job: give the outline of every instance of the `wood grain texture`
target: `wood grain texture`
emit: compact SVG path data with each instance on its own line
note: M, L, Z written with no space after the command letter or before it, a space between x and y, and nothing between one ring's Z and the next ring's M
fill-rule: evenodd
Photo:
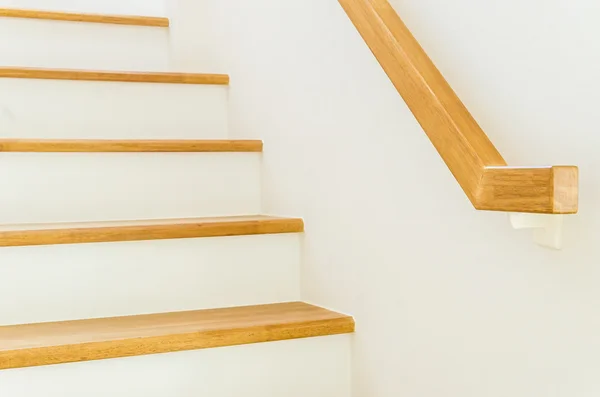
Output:
M114 71L102 71L59 69L32 68L20 67L0 67L0 78L15 78L38 79L93 81L131 82L144 83L198 84L225 85L229 84L229 76L221 74L174 73L168 72L136 72Z
M430 59L387 1L353 0L340 0L340 2L396 88L468 196L473 199L485 165L506 165L504 160Z
M578 172L577 167L540 167L536 168L496 167L485 170L476 202L477 209L488 210L540 213L571 214L577 212L577 188Z
M304 232L304 225L302 219L292 218L282 218L263 216L242 216L234 217L200 218L110 222L78 223L27 225L6 225L0 226L0 247L90 243L190 238L266 234L293 233Z
M35 19L78 22L99 23L158 27L169 27L169 19L162 17L140 16L112 15L99 14L77 13L48 11L42 10L21 9L7 8L0 8L0 17L24 18Z
M577 183L569 182L568 204L562 205L554 200L549 206L547 202L549 192L561 191L562 187L555 185L557 179L547 178L543 189L532 189L530 185L521 183L521 179L536 173L525 172L518 178L514 178L514 172L507 167L505 161L403 22L387 0L338 0L382 67L424 130L467 196L476 208L504 211L562 213L568 208L569 213L577 210L576 197ZM511 200L499 199L504 195L492 193L499 191L494 182L498 177L510 184ZM499 167L487 175L487 167ZM540 193L539 197L531 198L533 191ZM497 174L506 173L504 177ZM568 166L572 170L577 167ZM492 182L491 186L484 185Z
M559 213L572 214L577 213L578 209L579 193L578 185L579 177L579 171L577 167L569 166L553 166L552 170L553 186L554 190L553 203L553 213Z
M180 312L48 323L32 324L0 327L0 369L6 369L115 358L265 342L348 333L353 332L355 326L352 317L300 302Z
M0 139L0 152L262 152L263 144L261 140L50 140L28 139Z

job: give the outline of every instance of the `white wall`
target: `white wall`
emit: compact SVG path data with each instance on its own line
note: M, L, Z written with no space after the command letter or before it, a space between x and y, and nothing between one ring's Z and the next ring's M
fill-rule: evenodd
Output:
M137 15L162 16L165 14L165 0L0 0L0 7L49 10L63 12L74 12Z
M270 213L303 216L306 222L302 292L307 300L356 315L358 328L354 341L354 397L418 396L423 397L565 397L600 395L600 247L598 243L600 224L600 137L597 119L600 88L600 55L599 34L600 4L591 0L481 2L477 0L443 0L395 1L396 8L507 159L512 165L575 164L581 166L581 212L566 221L565 250L556 253L533 245L529 232L511 231L505 214L474 211L459 187L335 0L173 0L172 8L175 57L179 68L231 73L231 130L234 137L264 138L264 209Z

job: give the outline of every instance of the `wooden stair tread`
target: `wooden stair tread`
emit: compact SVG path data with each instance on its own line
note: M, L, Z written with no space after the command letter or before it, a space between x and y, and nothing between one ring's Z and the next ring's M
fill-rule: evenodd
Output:
M303 232L304 226L302 219L294 218L283 218L257 215L253 216L215 217L172 219L75 223L0 225L0 247L65 244L152 240L246 235L292 233Z
M0 152L262 152L263 145L261 140L70 140L12 139L0 139Z
M23 67L0 67L0 78L50 79L55 80L101 81L149 83L190 84L225 85L229 84L229 76L224 74L179 73L175 72L146 72L124 71L102 71L67 69L55 69Z
M40 10L8 8L0 8L0 17L24 18L35 19L78 22L99 23L127 25L161 27L169 27L169 19L164 17L144 16L118 15L100 14L63 12Z
M354 321L352 317L300 302L274 304L132 316L10 326L0 327L0 369L5 369L162 353L292 339L354 332Z

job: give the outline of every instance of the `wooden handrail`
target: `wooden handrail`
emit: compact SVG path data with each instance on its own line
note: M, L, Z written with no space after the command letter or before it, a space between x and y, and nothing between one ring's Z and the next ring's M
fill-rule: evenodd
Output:
M574 166L526 167L509 167L497 150L391 6L387 0L338 0L342 6L447 165L476 209L515 212L563 214L576 213L578 209L578 168Z

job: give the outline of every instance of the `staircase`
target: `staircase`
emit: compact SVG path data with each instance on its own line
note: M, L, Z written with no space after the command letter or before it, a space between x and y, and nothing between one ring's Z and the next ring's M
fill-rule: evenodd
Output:
M300 301L300 247L304 224L301 219L261 215L261 141L228 140L227 91L229 76L217 74L175 73L169 70L168 19L159 17L123 16L11 9L0 9L0 35L11 38L0 43L0 204L0 397L157 396L231 396L346 397L350 395L350 335L354 330L353 318Z

